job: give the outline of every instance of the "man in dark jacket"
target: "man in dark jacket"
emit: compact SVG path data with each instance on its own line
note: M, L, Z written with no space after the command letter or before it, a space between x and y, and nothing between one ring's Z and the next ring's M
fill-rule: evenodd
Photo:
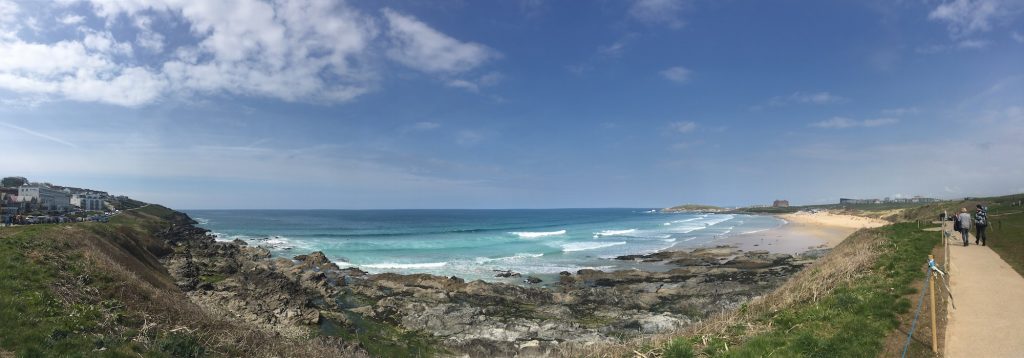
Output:
M980 241L982 246L986 246L986 229L988 224L987 217L987 208L979 204L976 207L976 212L974 220L976 231L976 245Z

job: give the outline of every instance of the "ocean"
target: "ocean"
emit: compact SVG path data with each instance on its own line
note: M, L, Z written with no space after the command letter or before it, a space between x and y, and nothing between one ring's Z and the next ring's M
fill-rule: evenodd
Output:
M669 269L665 266L612 260L616 255L645 254L667 249L684 249L715 245L717 240L727 236L762 231L781 226L784 222L771 216L686 213L664 213L650 209L525 209L521 210L186 210L201 226L211 230L219 241L245 240L252 246L265 246L276 256L289 257L321 250L341 267L354 266L369 272L423 273L495 281L495 270L511 270L517 273L551 277L562 271L574 272L586 268L608 270L636 268L655 271Z

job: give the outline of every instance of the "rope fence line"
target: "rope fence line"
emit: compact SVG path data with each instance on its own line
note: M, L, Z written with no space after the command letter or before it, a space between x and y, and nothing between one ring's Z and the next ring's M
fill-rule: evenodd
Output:
M902 357L905 358L912 340L913 333L916 331L916 326L923 306L925 293L932 292L931 306L932 330L932 348L933 352L937 353L937 334L935 304L935 286L932 280L938 279L941 284L940 289L944 289L948 296L951 304L954 310L956 309L955 301L947 282L949 278L945 271L940 268L932 255L929 255L924 281L922 285L921 293L911 326L902 353ZM946 249L947 270L948 268L948 242ZM941 230L944 240L945 238L945 230Z
M928 271L925 276L924 282L922 284L921 294L919 300L911 328L908 333L908 336L902 353L902 357L905 358L908 349L911 342L912 336L915 330L916 330L916 326L924 300L925 293L927 292L926 286L931 273L932 272Z

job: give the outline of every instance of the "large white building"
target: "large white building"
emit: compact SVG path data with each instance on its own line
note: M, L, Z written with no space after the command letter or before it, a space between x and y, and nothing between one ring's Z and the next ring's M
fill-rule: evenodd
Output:
M56 190L48 187L37 185L27 185L19 187L19 201L26 202L30 202L34 200L39 207L45 210L64 211L70 209L71 199L71 195L63 191Z
M73 194L70 199L70 204L84 210L93 211L102 211L106 208L100 194L94 193L87 193L85 194Z

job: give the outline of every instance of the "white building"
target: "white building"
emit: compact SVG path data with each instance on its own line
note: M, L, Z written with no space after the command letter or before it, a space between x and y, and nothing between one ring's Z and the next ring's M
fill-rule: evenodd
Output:
M60 211L65 211L70 208L71 200L71 196L67 193L47 187L36 185L26 185L19 187L19 199L23 202L29 202L34 200L40 208L47 210Z
M84 210L91 211L104 211L105 206L100 194L94 193L88 193L84 194L73 194L70 199L70 204Z

